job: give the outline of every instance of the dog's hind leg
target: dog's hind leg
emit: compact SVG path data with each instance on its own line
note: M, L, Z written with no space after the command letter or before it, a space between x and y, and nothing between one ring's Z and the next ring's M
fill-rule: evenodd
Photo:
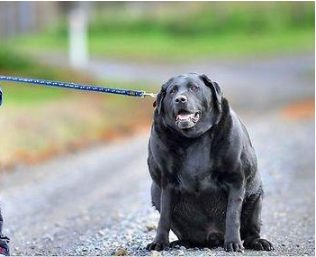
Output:
M244 246L246 249L250 249L264 251L270 251L274 249L272 244L268 240L260 238L261 224L261 219L262 199L262 195L260 195L254 202L250 203L246 203L247 205L243 211L242 220L241 235L241 239L244 240Z

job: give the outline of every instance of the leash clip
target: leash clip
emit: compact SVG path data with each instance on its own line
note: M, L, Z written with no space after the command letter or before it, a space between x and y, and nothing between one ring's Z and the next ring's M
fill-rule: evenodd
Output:
M149 97L156 98L157 94L155 93L148 93L144 91L143 92L143 97Z

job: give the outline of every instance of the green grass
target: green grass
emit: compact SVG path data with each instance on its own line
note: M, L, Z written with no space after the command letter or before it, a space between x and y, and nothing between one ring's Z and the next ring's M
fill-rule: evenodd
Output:
M156 60L176 61L204 59L212 57L236 58L254 55L265 56L263 55L279 53L290 54L307 51L313 51L315 43L315 34L313 29L299 29L297 30L292 30L269 33L257 34L232 34L228 33L216 35L211 35L191 37L175 37L165 34L153 33L139 34L135 33L115 34L117 33L91 35L89 42L90 51L93 55L114 58L132 60ZM33 54L40 51L52 51L67 52L67 37L59 37L53 34L46 33L40 35L28 36L9 42L10 47L24 53Z
M96 36L90 40L90 47L92 52L96 55L100 55L123 58L134 59L182 60L187 60L206 59L210 57L240 57L250 55L263 55L275 53L294 53L300 51L309 51L313 49L314 44L314 35L313 31L287 31L280 33L254 35L234 34L224 34L216 36L190 37L183 37L177 38L164 35L147 35L143 36L139 35L102 35Z
M0 75L9 75L23 77L27 77L51 80L88 83L93 81L85 74L76 73L69 69L59 69L44 65L38 63L32 59L28 59L25 55L21 55L16 51L11 50L3 45L0 45ZM56 88L48 88L32 85L2 81L1 85L3 89L3 105L17 105L21 106L32 105L38 105L47 102L58 100L58 99L68 97L72 95L72 91Z
M6 83L2 86L3 90L3 104L12 106L13 105L25 106L28 105L37 105L55 100L66 97L69 94L59 89L35 88L31 86L24 85L12 83Z
M289 54L314 50L315 40L315 3L311 2L202 2L194 4L188 9L184 3L166 3L163 12L157 15L152 11L137 14L130 12L124 8L124 4L108 5L100 5L92 12L89 28L89 47L92 54L97 56L133 60L141 60L186 61L216 57L238 58L253 55L263 55L279 53ZM6 42L8 46L23 53L36 53L40 51L53 51L66 52L68 45L67 23L65 17L55 27L39 35L30 35L10 40Z

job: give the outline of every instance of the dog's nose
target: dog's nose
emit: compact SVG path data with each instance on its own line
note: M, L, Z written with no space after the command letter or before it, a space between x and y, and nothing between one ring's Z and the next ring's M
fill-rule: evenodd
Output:
M179 96L175 99L176 104L177 103L183 103L187 102L187 97L183 95L181 95Z

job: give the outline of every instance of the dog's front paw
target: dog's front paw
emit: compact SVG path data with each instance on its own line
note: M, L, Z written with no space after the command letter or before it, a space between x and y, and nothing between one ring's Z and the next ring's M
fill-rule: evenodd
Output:
M270 251L274 250L273 244L268 241L269 240L259 238L255 238L257 239L253 239L251 242L247 243L244 243L244 244L246 248L261 251Z
M228 252L243 252L244 247L243 246L241 240L237 239L235 240L225 240L224 246L224 250Z
M167 241L155 241L147 245L146 249L149 250L153 250L158 251L167 250L169 247L169 242Z

